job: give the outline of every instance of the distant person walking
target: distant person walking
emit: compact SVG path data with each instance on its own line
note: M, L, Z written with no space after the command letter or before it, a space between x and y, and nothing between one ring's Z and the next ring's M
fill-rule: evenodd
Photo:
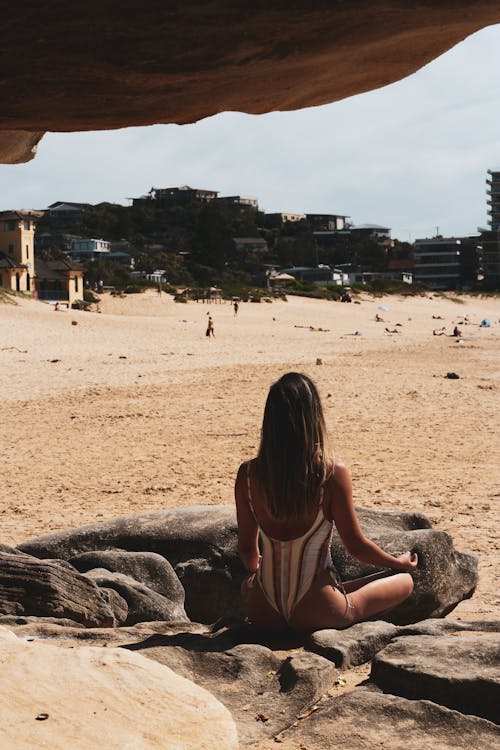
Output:
M212 316L208 313L207 312L208 317L206 333L206 335L209 339L211 337L215 338L214 328L214 324Z
M234 317L236 317L238 315L239 305L238 301L235 301L233 305L234 313Z

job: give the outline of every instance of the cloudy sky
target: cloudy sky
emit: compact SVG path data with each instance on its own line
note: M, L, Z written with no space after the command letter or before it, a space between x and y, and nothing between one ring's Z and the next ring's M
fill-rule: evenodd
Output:
M500 24L475 34L409 78L378 90L326 106L293 112L253 116L228 112L188 126L162 125L102 132L45 135L35 160L25 165L0 165L0 208L43 208L57 200L96 202L105 201L127 204L127 199L147 192L151 188L186 184L220 191L220 195L237 194L255 196L265 211L324 212L350 215L354 223L376 223L391 227L393 236L407 241L440 233L455 236L474 232L487 221L485 183L487 168L500 169Z

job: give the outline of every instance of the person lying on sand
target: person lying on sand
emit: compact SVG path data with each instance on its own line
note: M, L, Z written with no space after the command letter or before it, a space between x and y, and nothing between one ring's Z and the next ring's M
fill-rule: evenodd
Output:
M258 456L240 465L236 479L235 490L240 558L250 575L243 583L242 590L246 615L254 626L280 631L290 628L304 633L325 628L342 628L394 607L406 599L414 589L411 573L418 565L417 555L409 551L396 556L387 553L365 536L360 526L353 503L351 476L346 465L327 454L326 429L322 406L316 386L306 375L292 372L283 376L271 386L265 407ZM330 548L334 525L349 553L363 562L388 569L381 573L343 583L330 556Z
M392 329L392 330L386 327L385 329L384 329L386 333L391 334L398 334L401 332L396 328Z

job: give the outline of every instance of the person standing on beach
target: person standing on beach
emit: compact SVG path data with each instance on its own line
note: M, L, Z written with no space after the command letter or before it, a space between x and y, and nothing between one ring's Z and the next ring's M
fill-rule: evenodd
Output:
M206 333L206 335L209 339L211 337L215 338L214 328L214 324L212 316L208 313L207 312L208 317Z
M238 301L235 301L233 306L234 312L234 316L235 318L238 314L239 306Z

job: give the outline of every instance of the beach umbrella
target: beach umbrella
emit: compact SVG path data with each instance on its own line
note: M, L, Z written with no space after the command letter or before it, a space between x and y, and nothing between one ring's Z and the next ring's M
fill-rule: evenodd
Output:
M271 276L271 280L278 281L286 281L295 280L295 277L289 274L285 273L282 273L272 277Z

